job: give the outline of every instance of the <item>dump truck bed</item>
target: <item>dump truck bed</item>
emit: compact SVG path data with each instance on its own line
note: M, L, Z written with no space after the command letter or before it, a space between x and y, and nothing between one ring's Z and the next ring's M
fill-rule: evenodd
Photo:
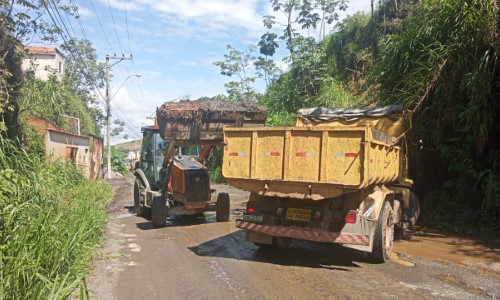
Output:
M262 195L317 200L336 197L374 184L381 184L398 181L401 171L401 147L394 143L398 139L372 127L370 122L358 122L353 126L311 126L280 128L224 128L225 141L223 167L223 174L228 184Z

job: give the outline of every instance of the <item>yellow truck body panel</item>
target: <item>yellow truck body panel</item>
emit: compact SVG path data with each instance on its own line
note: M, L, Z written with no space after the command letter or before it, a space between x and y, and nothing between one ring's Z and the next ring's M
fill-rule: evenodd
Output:
M327 125L318 126L301 124L295 127L257 128L224 128L224 151L223 174L229 184L263 195L318 200L335 197L375 184L383 184L397 181L401 175L402 152L395 136L379 130L386 126L390 127L393 134L401 134L403 130L402 124L388 119L385 123L379 121L377 129L373 127L374 123L357 121L349 126L331 123Z

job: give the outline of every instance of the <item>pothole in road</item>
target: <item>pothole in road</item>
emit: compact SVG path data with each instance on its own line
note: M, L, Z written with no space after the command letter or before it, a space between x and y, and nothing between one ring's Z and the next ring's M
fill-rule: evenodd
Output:
M389 257L391 261L407 267L414 267L415 265L415 263L405 260L400 257L398 253L394 252L391 252L390 257Z
M492 297L492 295L488 294L488 293L481 289L476 287L472 287L468 285L459 277L455 275L451 274L441 274L436 277L441 280L452 284L461 288L464 288L469 291L484 297Z

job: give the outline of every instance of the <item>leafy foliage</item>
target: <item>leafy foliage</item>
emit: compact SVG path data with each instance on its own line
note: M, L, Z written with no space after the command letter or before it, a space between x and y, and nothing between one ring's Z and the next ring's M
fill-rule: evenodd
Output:
M95 134L100 133L90 110L74 88L71 81L67 77L60 83L54 76L46 80L39 80L32 75L25 78L19 101L21 113L26 112L33 116L37 116L46 118L51 121L55 122L58 126L65 127L63 115L68 115L80 118L81 132Z
M253 54L255 47L250 45L245 52L240 51L229 45L227 45L228 54L224 54L224 60L214 62L214 65L219 67L221 70L221 74L230 77L234 76L238 78L238 81L231 81L225 84L226 89L229 95L229 99L236 101L255 99L257 94L252 85L256 78L250 75L250 69L255 58Z
M279 39L286 42L291 55L294 53L296 45L295 39L301 36L296 29L297 25L302 29L316 29L319 22L320 26L320 37L326 35L326 24L331 24L338 19L337 9L342 10L346 10L346 0L269 0L274 12L283 14L287 20L285 24L277 23L275 15L267 15L263 17L263 21L264 25L268 30L277 25L284 27L283 32ZM265 40L269 41L269 35L263 35L261 41Z
M91 182L84 179L73 165L60 161L53 164L47 164L42 156L32 154L19 150L18 145L9 140L0 138L0 265L0 295L6 299L44 299L67 298L75 288L84 284L84 279L91 261L92 253L100 240L101 232L106 222L106 212L105 207L112 194L110 186L102 182Z
M17 0L10 1L0 1L0 73L1 77L0 82L0 121L1 127L7 127L6 135L12 138L17 138L21 137L18 119L19 110L18 93L22 79L21 62L23 52L18 47L19 43L25 45L29 45L36 36L46 43L53 43L57 42L57 35L61 34L62 29L45 21L45 17L49 7L59 10L68 15L73 16L77 10L77 6L65 0L55 0L51 1L39 0L35 1Z
M115 147L111 147L111 169L120 173L124 175L128 175L128 167L126 163L126 158L127 154L125 149L119 149ZM105 148L104 151L104 156L103 161L107 161L107 148Z
M223 148L221 147L217 147L213 150L208 166L209 176L211 181L215 183L220 183L224 182L224 178L222 174L222 166L223 152Z
M388 36L384 42L383 52L374 74L375 80L380 82L381 102L388 103L398 100L416 112L414 116L415 133L426 137L428 146L436 151L431 155L437 155L448 162L446 178L434 178L443 182L442 189L449 191L450 198L440 200L464 204L473 203L484 210L498 213L500 206L500 194L497 188L500 184L500 169L497 163L500 156L500 145L495 137L500 134L498 116L499 112L498 99L500 95L500 86L498 60L500 52L498 12L498 3L487 1L480 2L464 0L460 1L426 1L414 11L414 15L405 20L401 34Z

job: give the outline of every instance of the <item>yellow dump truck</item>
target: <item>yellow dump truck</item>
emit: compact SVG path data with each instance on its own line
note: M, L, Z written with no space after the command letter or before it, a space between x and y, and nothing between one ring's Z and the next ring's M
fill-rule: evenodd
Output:
M248 128L224 128L224 147L223 174L228 184L251 192L245 213L235 221L237 227L246 230L247 239L259 246L271 246L283 249L287 247L292 239L299 239L340 244L370 253L375 262L387 261L392 248L395 229L413 225L418 215L418 200L411 194L412 181L408 179L404 137L405 123L402 107L394 105L364 109L331 109L317 108L300 110L296 127L268 128L264 127Z

